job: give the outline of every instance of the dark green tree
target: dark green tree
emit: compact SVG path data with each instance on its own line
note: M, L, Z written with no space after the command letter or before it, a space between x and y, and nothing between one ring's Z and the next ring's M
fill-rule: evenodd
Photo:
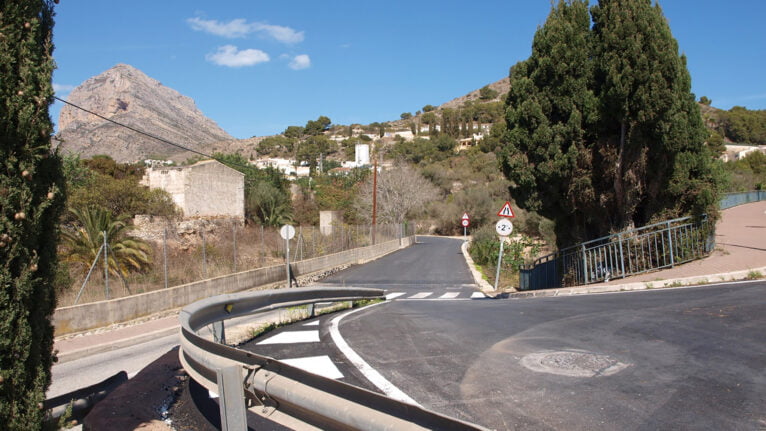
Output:
M316 120L309 120L306 125L304 129L305 134L312 136L322 134L323 132L328 130L331 124L331 120L325 116L321 116Z
M721 170L704 142L707 135L694 96L690 91L690 78L684 57L679 55L678 46L658 5L652 5L650 0L603 0L591 9L592 29L587 12L587 2L579 0L560 0L534 38L532 57L512 67L506 115L508 126L507 143L501 154L501 162L505 173L512 182L512 195L523 208L535 210L557 222L557 236L561 245L645 223L651 219L686 214L715 213Z
M498 92L488 86L483 86L479 91L479 95L481 100L491 100L497 97L498 96Z
M508 98L506 143L500 154L501 165L505 174L512 182L511 195L522 208L537 212L556 221L561 231L557 237L568 240L586 237L583 227L589 224L588 216L594 212L596 203L595 191L591 181L592 171L590 150L586 148L593 140L597 103L592 90L592 73L590 23L587 3L580 1L567 2L561 1L552 10L545 24L535 34L530 58L515 65L510 72L511 88ZM502 131L494 127L493 132Z
M655 217L708 212L714 215L717 211L719 166L713 161L713 156L704 142L707 136L698 105L691 91L691 78L686 66L686 58L682 55L659 5L647 0L605 0L592 8L595 64L595 92L599 100L598 148L594 149L595 171L598 175L599 200L603 203L607 226L618 229L643 224Z
M65 199L64 185L60 157L51 151L50 138L52 127L48 112L53 95L51 77L54 66L52 55L53 0L4 0L0 5L0 166L0 308L0 423L5 430L32 430L41 428L44 415L42 407L46 390L50 383L50 369L52 364L53 328L50 320L56 305L53 282L57 267L56 248L58 237L58 221Z
M297 126L288 126L286 130L283 133L284 136L288 138L294 139L298 139L302 137L305 133L305 129L303 127Z

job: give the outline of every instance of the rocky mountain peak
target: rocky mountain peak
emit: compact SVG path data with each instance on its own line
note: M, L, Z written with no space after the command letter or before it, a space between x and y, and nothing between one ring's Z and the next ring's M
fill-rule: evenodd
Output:
M196 106L193 100L149 77L141 71L127 64L120 64L84 82L70 93L67 100L74 104L108 118L192 149L205 152L216 143L233 139L213 121L205 116ZM176 160L184 160L193 154L147 137L66 104L61 111L58 124L59 132L56 137L62 151L88 157L98 154L106 154L121 162L130 162L146 158L168 158Z

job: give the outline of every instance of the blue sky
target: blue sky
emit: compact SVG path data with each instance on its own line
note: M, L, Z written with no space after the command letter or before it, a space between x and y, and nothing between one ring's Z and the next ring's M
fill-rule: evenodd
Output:
M200 110L236 138L277 134L290 125L301 125L324 114L337 124L398 120L402 112L415 112L427 104L438 105L507 76L510 66L528 57L535 29L544 23L550 9L549 0L510 1L392 0L386 2L293 0L279 1L247 0L202 1L198 0L134 0L130 1L62 0L58 6L54 38L57 67L53 80L60 97L84 81L120 63L129 64L194 100ZM711 98L714 106L725 110L737 105L766 110L766 0L667 0L660 3L682 52L687 54L694 94ZM60 102L51 107L51 117L57 121Z

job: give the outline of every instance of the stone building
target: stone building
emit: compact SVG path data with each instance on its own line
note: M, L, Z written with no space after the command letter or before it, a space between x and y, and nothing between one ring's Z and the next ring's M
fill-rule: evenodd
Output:
M226 217L244 220L244 174L215 160L201 161L191 166L173 167L161 166L148 168L141 183L151 188L163 189L169 193L186 218L211 217Z

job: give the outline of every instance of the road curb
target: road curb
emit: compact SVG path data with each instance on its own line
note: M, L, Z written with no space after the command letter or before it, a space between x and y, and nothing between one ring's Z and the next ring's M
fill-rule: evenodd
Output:
M537 297L544 297L567 296L644 290L700 286L716 283L747 280L751 279L750 276L754 271L766 276L766 266L763 267L729 272L670 279L646 281L612 285L597 285L527 291L507 294L509 299L519 299Z
M179 333L180 328L180 324L172 327L154 331L147 333L127 338L117 340L106 343L66 352L61 352L57 354L57 364L61 364L97 354L120 349L151 341L155 339Z
M476 267L475 264L468 251L468 247L471 241L470 238L467 242L465 240L461 246L461 250L464 257L471 273L476 284L485 294L490 295L494 295L495 293L494 287L489 284L483 277Z

